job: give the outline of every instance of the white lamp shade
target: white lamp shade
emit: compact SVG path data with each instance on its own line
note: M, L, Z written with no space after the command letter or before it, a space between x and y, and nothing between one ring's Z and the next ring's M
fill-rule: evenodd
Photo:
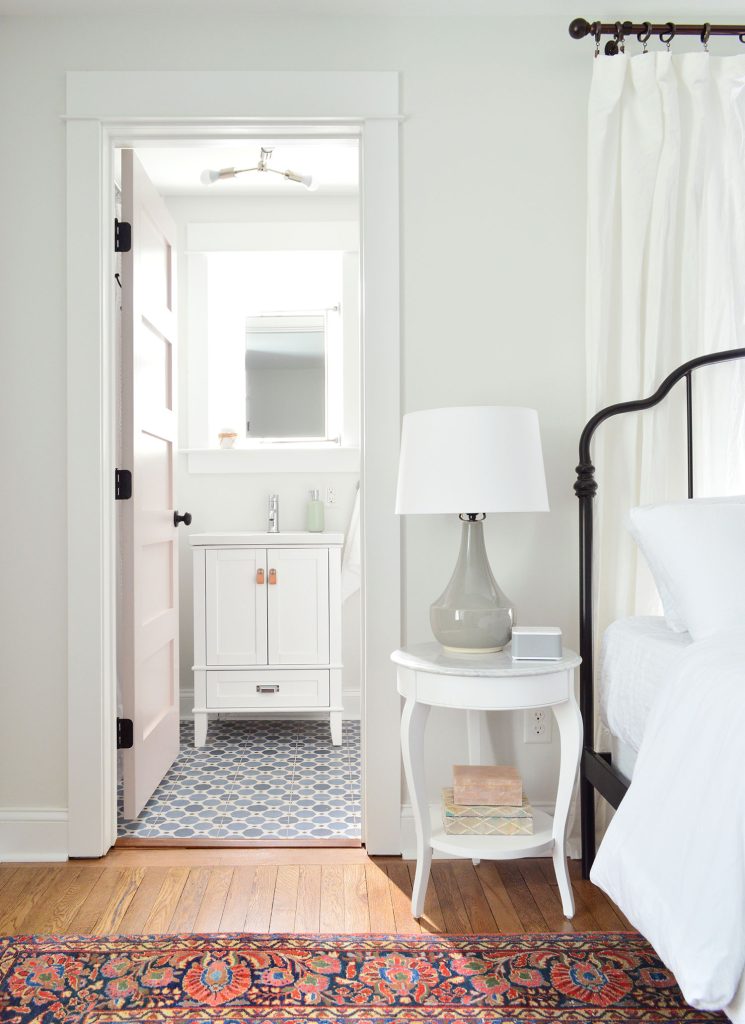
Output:
M549 510L537 411L533 409L517 407L474 406L427 410L404 415L396 505L397 514L480 513L543 511Z

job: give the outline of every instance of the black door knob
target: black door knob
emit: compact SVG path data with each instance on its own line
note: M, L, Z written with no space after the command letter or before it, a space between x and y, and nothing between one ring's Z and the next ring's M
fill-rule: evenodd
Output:
M192 515L187 512L182 515L175 511L173 518L174 526L176 527L183 522L186 526L190 526L192 522Z

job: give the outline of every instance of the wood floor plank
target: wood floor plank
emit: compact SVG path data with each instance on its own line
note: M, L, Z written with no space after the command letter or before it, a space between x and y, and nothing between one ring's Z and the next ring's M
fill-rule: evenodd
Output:
M103 871L70 922L70 931L84 934L92 932L114 896L130 868L114 867L104 867Z
M319 926L321 933L338 933L343 931L344 921L343 866L335 864L324 864L322 868L320 920Z
M13 875L20 866L18 863L6 862L0 864L0 914L3 909L3 895L2 891L9 882Z
M531 933L551 931L528 888L520 872L518 865L513 861L497 861L496 866L512 904L520 921L520 931Z
M68 891L74 884L82 868L78 865L72 866L66 865L64 871L60 872L47 888L43 897L38 899L18 923L18 932L24 934L51 934L51 921L55 910L59 903L63 901Z
M602 930L583 897L581 890L574 879L570 879L572 884L572 888L575 906L574 916L571 921L573 931L595 931ZM553 862L545 858L536 858L533 862L541 872L559 904L562 903L553 866Z
M322 869L320 865L301 865L299 871L298 891L295 920L293 931L301 933L309 933L318 932L320 928L321 894Z
M444 916L441 909L436 887L430 880L425 895L424 911L419 923L421 931L430 934L442 933L447 931ZM415 878L416 866L415 862L410 862L408 866L410 879L412 886Z
M366 863L368 859L366 851L362 847L340 848L309 847L269 848L115 848L106 855L106 866L140 866L145 862L149 867L160 866L213 867L267 864L271 866L310 864L343 864Z
M189 873L188 869L183 867L172 867L167 869L159 890L144 925L144 931L149 934L162 934L167 933L185 887Z
M477 934L490 934L499 931L498 926L492 913L488 902L485 897L473 864L470 860L463 860L453 863L453 872L472 931Z
M347 865L343 867L344 905L344 933L368 933L370 929L370 918L366 880L364 865Z
M299 865L283 865L278 868L270 924L270 932L292 932L294 928L298 896L299 874Z
M506 888L493 861L482 861L475 869L476 874L482 891L494 918L499 932L507 934L514 933L519 933L523 930L521 921L510 899Z
M29 922L27 926L33 929L34 934L61 934L72 931L71 922L100 879L104 869L103 864L99 862L81 864L77 861L75 873L71 880L67 880L64 887L57 890L57 898L39 901L38 910L39 917L33 922Z
M65 871L67 865L57 864L42 867L36 864L21 864L11 876L6 885L0 918L0 934L9 935L20 934L21 922L30 915L42 899L46 899L49 891L54 891L55 884Z
M219 928L220 932L243 932L256 870L254 866L241 866L235 868L226 900Z
M221 867L212 870L204 894L194 926L195 932L201 933L218 931L234 871L231 867Z
M635 930L622 913L603 892L588 879L583 879L581 872L581 863L577 861L570 861L569 869L576 901L583 903L596 923L596 927L604 931L631 931Z
M102 909L101 913L92 930L94 934L113 934L119 932L119 925L133 899L138 888L142 881L145 869L141 867L124 869L117 884L113 890L109 901Z
M564 916L558 889L558 884L554 887L550 885L539 864L534 860L520 861L518 866L521 874L532 896L550 931L559 932L573 932L582 928L576 928L574 923Z
M473 932L457 882L454 866L457 862L439 860L433 861L430 883L435 885L439 902L444 919L445 929L448 933L469 934Z
M249 897L248 906L244 928L246 932L253 933L269 932L276 880L278 870L275 865L262 865L256 867Z
M174 909L170 920L165 929L168 933L177 934L187 934L195 931L195 924L212 869L208 867L193 867L188 870L186 881Z
M150 868L145 870L144 876L133 898L120 922L120 933L125 934L133 934L144 933L146 923L166 877L167 868Z
M382 866L370 861L365 867L371 932L386 934L395 932L395 921L388 875Z
M395 931L400 934L416 934L421 932L421 927L418 921L412 917L411 908L412 883L408 863L404 861L399 861L387 864L387 872L391 885L391 899L394 913Z

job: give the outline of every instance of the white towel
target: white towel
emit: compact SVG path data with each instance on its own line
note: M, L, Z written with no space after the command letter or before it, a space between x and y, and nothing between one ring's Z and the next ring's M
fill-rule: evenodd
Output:
M360 530L360 493L358 484L353 507L346 535L346 539L342 559L341 591L343 603L361 587L361 553Z

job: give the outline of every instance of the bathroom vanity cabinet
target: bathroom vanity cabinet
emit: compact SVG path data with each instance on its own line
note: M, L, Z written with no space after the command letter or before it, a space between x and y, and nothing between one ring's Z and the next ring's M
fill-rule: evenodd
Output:
M293 717L305 712L328 712L333 745L341 744L342 724L341 602L341 557L343 533L289 533L192 534L194 581L194 631L195 747L205 745L209 713L277 713Z

